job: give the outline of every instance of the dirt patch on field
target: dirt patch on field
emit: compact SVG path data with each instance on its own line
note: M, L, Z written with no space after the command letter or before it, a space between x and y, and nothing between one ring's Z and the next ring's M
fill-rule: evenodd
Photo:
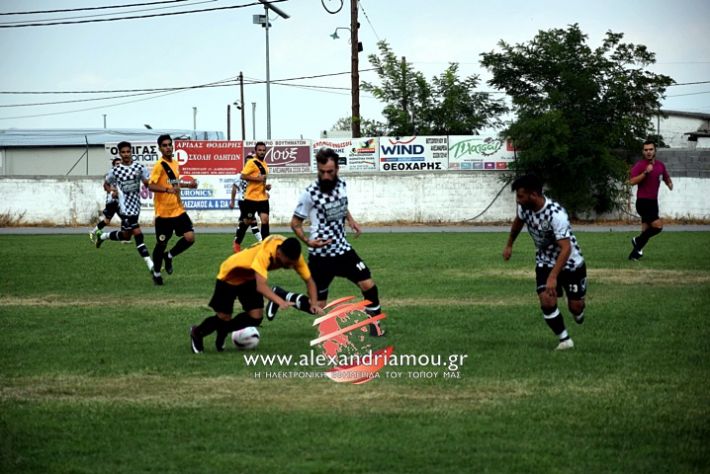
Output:
M590 279L595 282L619 284L624 285L636 285L640 284L658 286L683 286L691 284L710 284L710 272L654 269L640 269L588 268L587 272ZM528 269L515 269L502 271L498 269L490 269L467 272L456 270L445 271L448 276L463 279L477 279L494 277L503 279L526 280L532 281L535 277L534 268Z
M6 296L0 297L0 306L49 307L62 307L66 306L79 307L94 307L98 306L107 307L146 307L146 302L139 298L128 300L124 297L112 296L105 295L80 298L61 295L46 295L39 297L24 297ZM177 307L187 307L192 308L203 307L207 306L208 298L199 298L181 297L178 299L170 299L160 302L160 306Z
M260 410L281 411L320 411L337 401L340 412L412 412L467 411L491 405L510 403L532 394L525 384L517 382L492 382L458 385L456 381L440 381L435 385L425 385L421 383L389 383L385 380L374 381L362 386L336 383L328 380L302 377L264 379L265 371L260 378L238 376L226 377L174 377L138 375L134 376L102 377L69 376L59 377L25 377L0 379L0 399L4 402L27 402L78 405L91 404L152 406L169 408L215 406L232 406L236 401L246 408L251 404Z

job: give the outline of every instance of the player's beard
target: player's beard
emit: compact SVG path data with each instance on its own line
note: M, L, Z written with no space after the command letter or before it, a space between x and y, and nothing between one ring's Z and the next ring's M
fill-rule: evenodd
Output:
M338 180L338 178L336 178L332 180L324 180L319 178L318 181L320 190L325 193L329 193L333 191L335 188L337 184Z

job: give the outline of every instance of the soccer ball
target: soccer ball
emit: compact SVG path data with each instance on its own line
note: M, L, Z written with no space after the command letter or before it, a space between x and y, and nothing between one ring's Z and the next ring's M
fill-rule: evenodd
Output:
M260 341L260 334L256 327L247 327L233 332L231 336L232 341L236 348L242 350L253 349L257 347Z

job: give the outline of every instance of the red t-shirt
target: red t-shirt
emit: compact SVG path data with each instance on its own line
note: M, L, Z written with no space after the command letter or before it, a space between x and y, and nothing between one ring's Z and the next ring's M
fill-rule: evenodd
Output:
M664 163L657 159L655 159L652 171L637 185L637 199L657 199L661 180L668 180L669 176ZM650 162L644 158L635 163L630 172L630 179L642 174Z

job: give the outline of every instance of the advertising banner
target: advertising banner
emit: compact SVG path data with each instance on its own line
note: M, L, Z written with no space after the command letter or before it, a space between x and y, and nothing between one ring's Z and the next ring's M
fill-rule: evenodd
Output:
M183 178L192 177L198 181L198 189L182 189L181 194L184 206L186 210L228 209L232 185L243 167L243 141L214 141L192 140L175 140L174 145L174 153L180 165L180 173Z
M510 140L502 139L496 136L450 136L448 149L449 151L449 169L454 170L507 170L510 163L515 159L514 149Z
M132 142L132 153L133 161L144 164L150 171L158 159L160 154L157 143L154 140L149 142ZM117 146L119 142L111 142L105 144L105 151L108 157L106 172L108 172L111 161L115 158L120 158L119 151Z
M263 142L266 144L267 150L265 160L269 168L269 172L273 174L304 173L311 173L311 140L305 140L295 139L293 140L267 140ZM254 152L256 141L246 141L244 144L244 151L245 155Z
M446 170L448 166L448 141L446 136L415 136L406 138L396 137L383 137L379 139L380 163L380 171L431 171Z
M317 171L315 156L319 149L324 147L334 149L340 157L339 170L343 172L354 171L376 171L379 154L378 151L378 139L373 137L364 137L360 138L349 138L337 140L322 140L314 141L312 145L312 170Z
M180 171L182 175L198 176L217 175L228 175L233 176L241 172L243 165L243 146L242 141L217 141L195 140L175 140L174 145L174 152L180 164Z
M241 141L208 141L174 140L174 157L180 165L180 174L182 178L192 178L198 180L198 189L181 189L182 200L186 210L228 209L232 185L243 167L243 147ZM132 146L133 160L144 165L150 173L157 162L160 154L156 142L134 142ZM141 209L153 209L153 193L141 184ZM118 157L117 142L104 144L108 158Z

